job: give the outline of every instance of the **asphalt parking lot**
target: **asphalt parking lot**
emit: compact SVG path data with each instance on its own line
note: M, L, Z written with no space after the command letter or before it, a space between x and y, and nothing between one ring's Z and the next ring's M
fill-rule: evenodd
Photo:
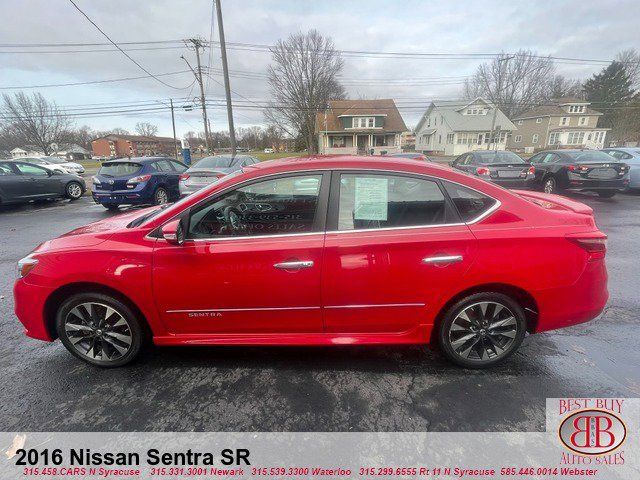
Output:
M638 272L640 245L640 196L620 195L606 201L593 196L574 195L594 208L599 227L610 236L608 255L610 302L602 317L585 325L528 337L519 352L506 364L488 371L466 371L448 364L439 354L420 347L248 348L232 347L154 349L131 366L113 370L102 370L83 364L67 353L59 342L49 344L26 338L13 312L12 286L16 273L15 262L46 239L111 214L85 197L74 204L66 201L0 209L0 431L341 431L528 431L544 429L545 398L569 396L638 397L640 393L640 341L638 315L640 304L640 279Z

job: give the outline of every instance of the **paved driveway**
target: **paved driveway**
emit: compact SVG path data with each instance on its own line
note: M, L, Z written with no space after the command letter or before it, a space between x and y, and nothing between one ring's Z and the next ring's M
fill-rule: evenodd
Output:
M13 314L12 286L16 261L45 239L110 214L86 197L75 203L63 201L47 205L5 208L0 213L0 430L190 431L213 430L313 431L346 430L424 431L429 430L544 430L544 398L566 396L640 396L640 336L638 330L640 287L637 256L640 251L640 196L621 195L609 200L576 195L594 208L599 226L610 236L608 260L612 301L600 319L581 326L529 337L517 355L506 364L489 371L465 371L447 364L440 355L421 347L258 348L156 348L133 365L115 370L101 370L79 363L58 343L48 344L26 338Z

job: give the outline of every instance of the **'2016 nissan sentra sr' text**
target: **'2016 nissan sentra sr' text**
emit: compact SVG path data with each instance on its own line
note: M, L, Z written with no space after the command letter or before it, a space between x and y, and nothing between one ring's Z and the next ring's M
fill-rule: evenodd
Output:
M437 344L447 358L464 367L481 368L506 360L520 345L525 335L587 322L600 314L607 300L606 236L598 230L590 207L557 195L509 190L443 166L390 157L334 156L276 160L247 167L172 205L133 211L82 227L42 244L19 262L20 277L14 287L16 312L28 336L50 342L58 338L73 355L92 364L112 368L132 361L147 341L160 345L292 345Z

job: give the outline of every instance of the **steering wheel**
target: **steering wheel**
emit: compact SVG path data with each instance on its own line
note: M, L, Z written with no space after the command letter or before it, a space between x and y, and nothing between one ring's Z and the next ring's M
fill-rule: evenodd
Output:
M229 206L224 209L223 213L226 226L231 228L231 230L236 231L245 230L246 226L242 222L242 214L240 210L234 206Z

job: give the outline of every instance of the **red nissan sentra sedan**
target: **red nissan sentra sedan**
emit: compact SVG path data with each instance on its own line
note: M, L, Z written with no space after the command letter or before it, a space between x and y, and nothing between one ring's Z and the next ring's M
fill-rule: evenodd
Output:
M438 344L449 360L466 367L483 368L505 360L519 347L526 332L535 333L585 322L600 314L608 298L604 234L597 229L590 207L563 197L535 192L513 192L446 167L391 157L331 156L270 161L243 169L171 206L134 211L85 226L43 244L19 262L20 278L15 285L15 310L28 336L49 342L59 337L70 353L91 364L107 367L121 366L133 360L148 339L159 345L279 345Z

